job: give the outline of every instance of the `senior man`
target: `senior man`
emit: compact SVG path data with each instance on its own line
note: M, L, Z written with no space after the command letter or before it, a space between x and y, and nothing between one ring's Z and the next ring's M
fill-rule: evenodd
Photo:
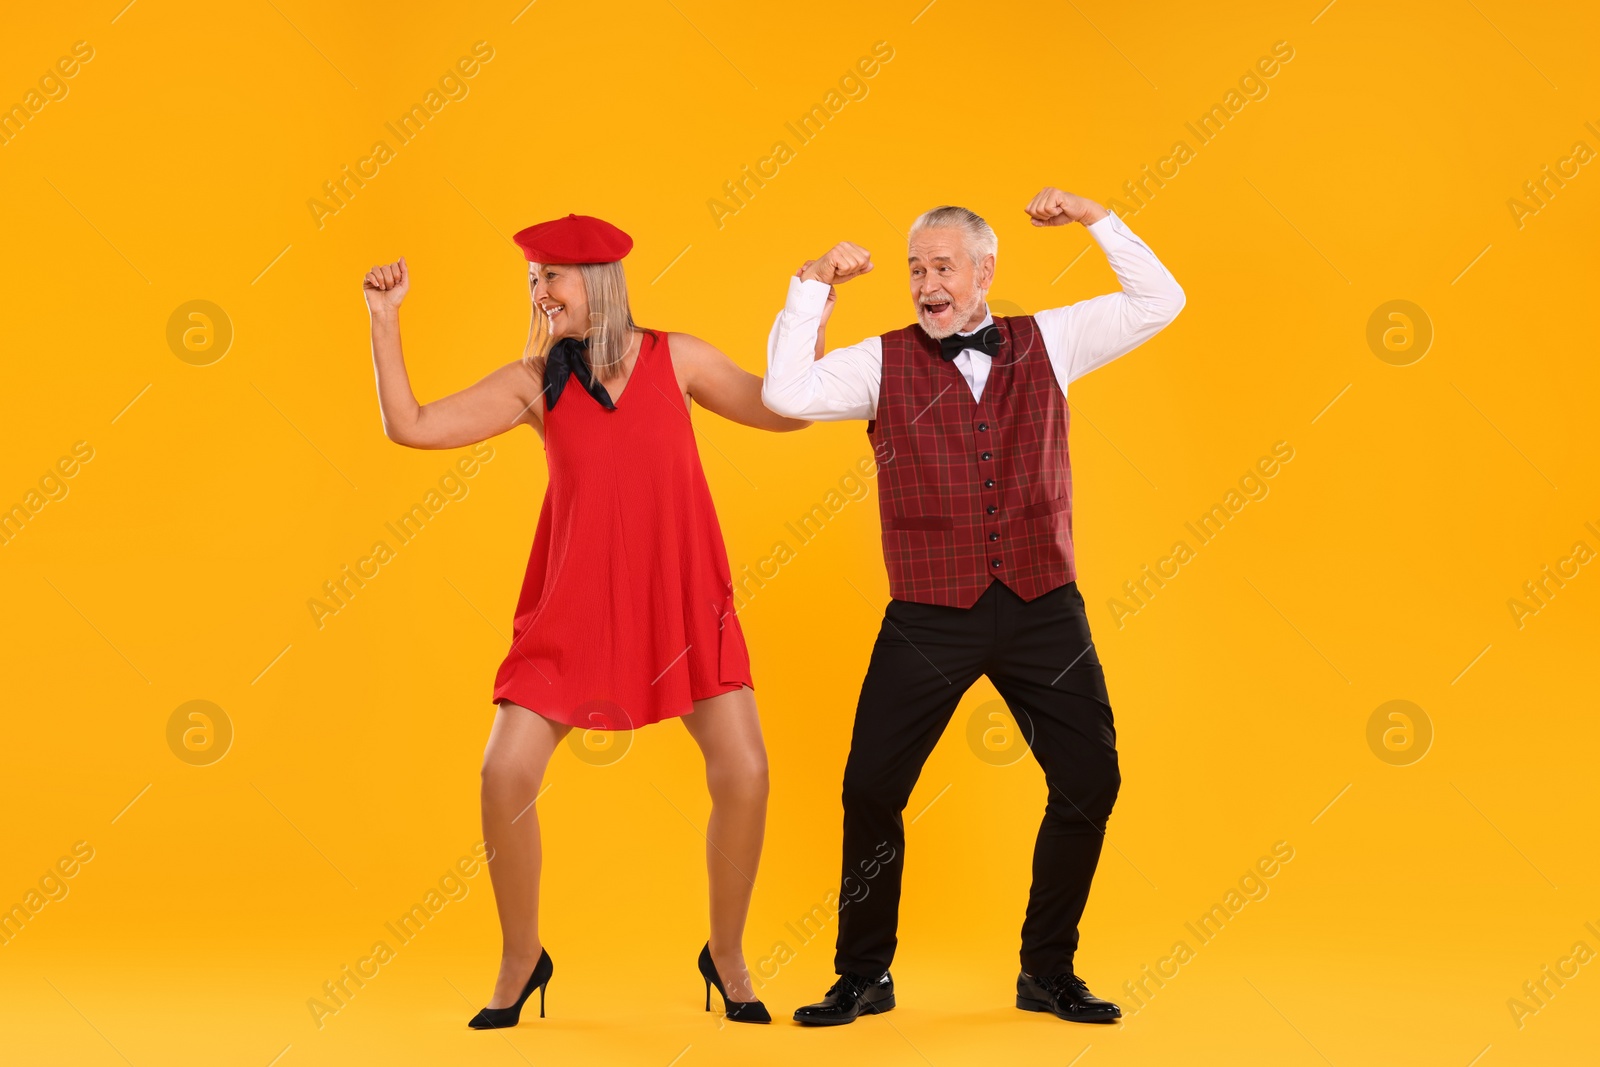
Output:
M1033 856L1031 891L1022 930L1016 1007L1079 1022L1110 1023L1122 1015L1117 1005L1094 996L1074 969L1078 929L1120 782L1112 710L1075 577L1067 391L1069 382L1142 344L1173 320L1185 304L1184 292L1147 246L1100 204L1055 188L1044 188L1024 209L1035 227L1082 223L1105 253L1122 290L1031 315L993 317L986 302L996 265L997 237L985 219L960 206L937 207L914 220L909 236L908 276L917 323L817 357L835 286L872 270L871 255L863 247L843 242L797 272L770 336L763 400L779 415L815 420L865 419L877 458L883 545L891 594L859 697L843 785L843 882L833 984L823 1000L795 1011L802 1025L836 1025L895 1007L890 965L895 949L904 852L903 812L921 769L966 690L986 674L1006 701L1045 774L1048 797Z

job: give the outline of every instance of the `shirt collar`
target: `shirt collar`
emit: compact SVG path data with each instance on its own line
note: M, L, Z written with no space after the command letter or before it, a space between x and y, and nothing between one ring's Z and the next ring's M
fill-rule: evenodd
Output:
M979 326L970 331L961 332L957 335L966 338L973 337L989 326L994 322L992 314L989 310L986 300L984 306L985 316ZM962 349L962 355L969 351L976 351L973 349Z

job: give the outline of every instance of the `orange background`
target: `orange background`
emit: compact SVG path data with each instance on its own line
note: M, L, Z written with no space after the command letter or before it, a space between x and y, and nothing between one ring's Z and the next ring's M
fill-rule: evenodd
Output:
M1570 960L1576 942L1600 952L1600 865L1593 854L1597 568L1588 558L1521 624L1508 602L1575 551L1600 549L1592 327L1600 179L1573 148L1600 149L1594 12L1582 4L1177 4L561 2L331 8L292 0L241 6L117 1L9 13L0 49L0 102L21 102L80 40L92 50L0 147L9 226L0 506L42 504L0 546L7 666L0 905L56 891L0 949L0 1046L25 1064L458 1062L813 1063L819 1055L895 1063L1561 1064L1593 1052L1600 971ZM406 451L381 434L360 279L404 252L415 277L402 317L409 369L424 401L463 387L521 353L530 314L515 229L574 210L609 217L637 239L627 267L640 321L704 336L756 372L790 271L842 238L877 251L881 270L843 290L829 339L844 344L911 321L897 251L915 213L950 200L986 214L1001 235L994 305L1034 311L1109 291L1115 280L1082 229L1033 230L1021 207L1047 183L1109 203L1182 140L1192 155L1128 220L1187 290L1188 307L1165 333L1072 386L1078 567L1119 725L1124 784L1084 925L1080 973L1127 1012L1120 1028L1077 1027L1010 1006L1041 774L1007 742L987 682L969 692L912 798L896 1013L825 1033L786 1022L831 981L832 922L807 941L791 928L836 890L840 780L855 697L887 595L873 499L850 499L742 609L775 778L768 842L745 946L753 967L789 948L761 991L780 1025L724 1028L704 1012L692 958L705 938L703 768L680 726L641 730L628 749L564 748L540 804L548 851L543 930L557 964L548 1017L495 1036L463 1028L492 988L500 939L487 874L446 881L431 922L319 1029L307 1006L479 841L477 772L546 473L537 436L519 429L456 482L457 453ZM859 422L766 435L699 414L695 423L735 572L754 564L871 451ZM1108 606L1281 441L1294 455L1135 615ZM306 603L435 488L442 501L430 524L319 630ZM168 724L193 700L215 704L233 735L221 760L192 766ZM482 40L493 52L406 144L386 130ZM786 131L880 42L893 52L805 145ZM1280 843L1292 853L1206 944L1187 931ZM1293 52L1208 142L1187 131L1280 43ZM320 227L308 203L383 138L393 155ZM782 138L792 155L734 214L707 205ZM208 300L232 341L168 342L175 311ZM1394 299L1415 308L1377 327L1433 333L1426 351L1369 345L1369 319ZM1548 965L1570 975L1520 1026L1508 1003ZM1137 1001L1125 989L1150 966L1175 976ZM1535 203L1523 187L1565 161L1566 179Z

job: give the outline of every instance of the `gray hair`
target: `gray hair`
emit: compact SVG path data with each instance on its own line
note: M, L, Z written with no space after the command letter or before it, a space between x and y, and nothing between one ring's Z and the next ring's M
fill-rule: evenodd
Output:
M946 205L929 210L918 216L911 226L910 237L925 228L957 228L964 234L964 245L976 265L987 255L997 255L997 235L990 225L979 215L965 207Z

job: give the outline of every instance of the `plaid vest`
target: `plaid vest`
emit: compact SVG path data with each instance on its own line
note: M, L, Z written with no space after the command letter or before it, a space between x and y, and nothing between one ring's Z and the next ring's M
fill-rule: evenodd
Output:
M1033 316L995 317L1003 340L978 401L955 364L939 358L939 345L916 324L882 335L883 367L876 417L867 428L877 462L882 539L892 598L968 609L996 578L1027 601L1075 579L1071 509L1072 483L1068 448L1069 411Z

